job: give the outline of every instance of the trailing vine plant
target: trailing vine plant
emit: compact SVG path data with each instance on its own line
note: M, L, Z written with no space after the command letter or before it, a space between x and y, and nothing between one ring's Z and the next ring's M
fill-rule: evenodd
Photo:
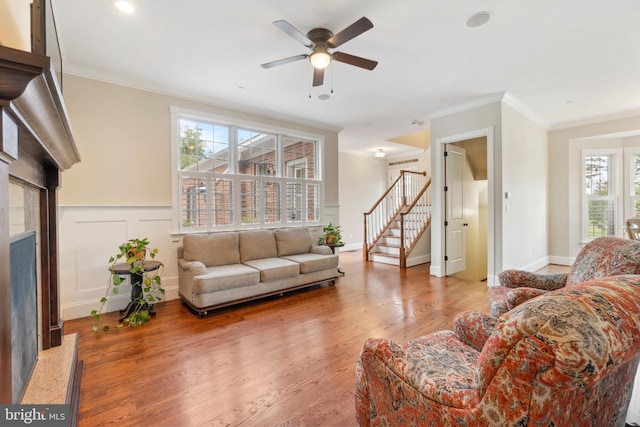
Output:
M101 329L106 331L110 330L110 326L102 324L102 313L110 295L119 295L119 287L125 279L113 270L117 263L129 264L128 272L141 277L140 290L137 297L132 301L133 311L122 321L130 326L139 326L150 320L150 308L155 303L162 300L166 290L161 285L160 269L165 267L161 262L158 268L151 271L145 271L144 264L148 255L153 261L158 252L158 248L148 249L149 242L147 238L136 238L119 245L119 252L108 260L110 264L108 284L105 294L100 300L100 307L96 310L92 310L90 315L96 321L92 330L96 332ZM120 321L115 328L121 328L125 325Z

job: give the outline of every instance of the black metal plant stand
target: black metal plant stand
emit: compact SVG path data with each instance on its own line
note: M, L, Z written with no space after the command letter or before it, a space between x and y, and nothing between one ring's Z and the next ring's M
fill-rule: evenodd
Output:
M143 292L142 286L144 273L151 272L159 269L162 263L158 261L144 261L142 265L144 270L132 273L130 270L132 266L131 264L123 263L116 264L109 269L114 273L120 275L129 275L132 288L131 291L131 300L125 309L119 310L123 316L119 319L119 323L123 321L133 313L139 310L148 310L150 315L155 315L154 304L140 303L140 297Z

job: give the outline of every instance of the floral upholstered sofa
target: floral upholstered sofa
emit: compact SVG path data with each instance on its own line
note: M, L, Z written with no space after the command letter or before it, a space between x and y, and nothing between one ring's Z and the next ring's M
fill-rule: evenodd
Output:
M640 274L640 241L611 237L602 237L593 240L584 246L576 258L569 272L558 274L545 274L535 273L519 270L506 270L499 275L500 286L489 287L489 295L491 314L496 317L516 307L518 304L549 291L598 278L623 274Z
M276 229L252 230L188 235L183 238L183 244L178 250L179 294L184 303L200 315L206 315L209 310L309 286L324 283L334 284L339 276L338 267L338 255L334 255L330 247L316 245L310 230L306 228Z
M591 281L550 292L521 304L498 319L479 312L460 313L455 320L455 331L441 331L400 344L386 339L368 339L364 344L356 370L356 416L360 425L402 426L624 426L634 378L640 357L640 275L621 275Z

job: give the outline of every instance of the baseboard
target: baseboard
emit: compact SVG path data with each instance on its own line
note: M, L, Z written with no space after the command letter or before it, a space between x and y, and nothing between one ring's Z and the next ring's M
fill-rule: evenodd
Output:
M574 261L575 261L575 257L567 257L553 256L549 256L549 264L552 264L569 266L573 265Z
M431 265L430 268L430 275L437 277L442 277L442 273L443 271L441 267L442 266L437 266Z
M415 257L409 257L406 261L406 267L411 267L417 265L428 263L432 260L430 254L426 254L428 255L424 255Z
M62 318L68 320L90 316L91 311L99 308L99 301L95 300L86 300L88 301L75 302L71 304L65 304L61 305ZM106 308L105 312L111 312L125 308L130 301L130 293L115 295L110 296L109 300L106 304ZM164 301L166 301L179 298L178 290L178 284L165 285L163 280L163 287L165 290Z
M550 261L548 256L540 259L529 264L524 266L518 269L522 270L532 272L536 271L548 265Z
M340 248L339 250L342 251L353 251L362 250L363 246L363 244L361 243L353 243L351 244L345 244L345 246Z

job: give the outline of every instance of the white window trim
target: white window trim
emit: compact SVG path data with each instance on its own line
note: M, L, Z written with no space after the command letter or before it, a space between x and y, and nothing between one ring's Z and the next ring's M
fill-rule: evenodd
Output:
M174 106L170 106L171 134L171 187L173 206L173 219L172 234L176 235L191 234L182 229L180 213L180 194L178 165L179 153L180 129L178 125L180 118L188 118L254 130L260 132L277 134L280 142L285 135L286 137L317 141L318 149L316 156L317 168L316 172L317 180L300 180L300 184L306 185L310 182L320 185L318 205L320 211L317 222L288 223L286 219L286 204L281 204L281 223L241 224L239 201L234 200L234 224L227 226L216 226L214 230L208 227L204 229L200 228L192 233L199 233L216 231L235 230L246 228L271 228L298 227L302 225L320 225L324 207L324 165L325 139L323 135L304 132L298 130L276 126L260 122L254 122L227 116L212 114ZM260 178L260 186L264 179L281 181L281 201L286 197L286 185L287 179L282 176L284 171L277 170L278 177L265 176ZM230 160L230 168L235 172L237 161L237 143L235 134L232 132L230 143L233 147ZM241 178L234 174L233 179L234 189L240 182ZM282 154L282 144L278 143L278 149L279 159ZM264 202L264 195L261 191L261 202ZM277 168L285 167L278 164ZM253 176L249 175L248 179ZM228 176L224 178L232 178Z
M588 221L588 212L587 205L588 199L586 195L586 169L585 160L587 156L610 155L614 156L612 167L613 167L612 176L609 181L616 214L615 219L616 231L614 235L619 237L623 236L624 228L624 209L621 209L621 200L623 185L623 179L622 175L623 167L623 152L622 148L604 148L602 149L581 149L581 178L580 182L581 194L581 208L582 212L581 219L581 239L582 243L587 243L594 238L587 235Z

